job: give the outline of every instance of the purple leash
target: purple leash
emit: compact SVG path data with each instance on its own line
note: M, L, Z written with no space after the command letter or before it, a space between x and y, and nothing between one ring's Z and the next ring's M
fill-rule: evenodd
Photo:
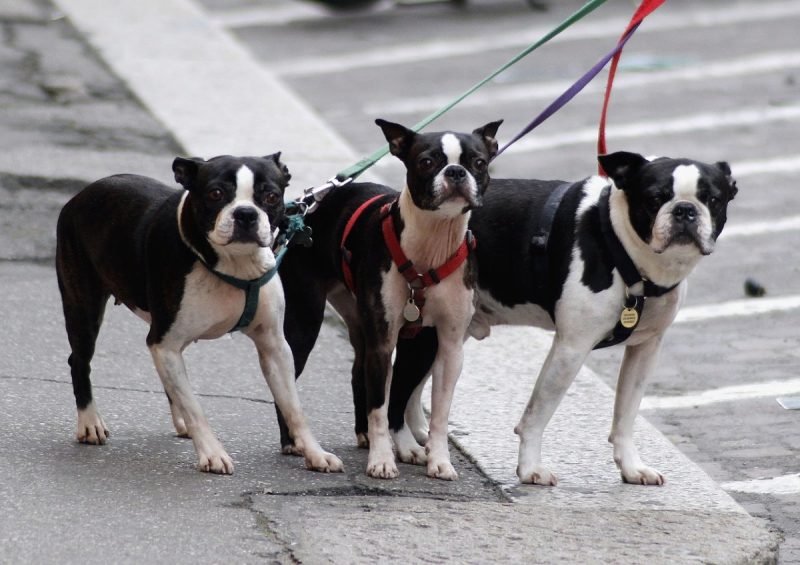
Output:
M498 151L493 160L495 159L509 147L541 124L563 107L583 89L608 63L624 46L639 26L641 22L639 22L624 36L620 39L616 46L606 55L602 58L587 72L569 87L548 106L522 130L503 146Z

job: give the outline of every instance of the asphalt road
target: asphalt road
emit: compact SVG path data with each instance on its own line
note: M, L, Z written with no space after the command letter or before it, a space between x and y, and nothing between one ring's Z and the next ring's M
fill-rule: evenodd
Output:
M741 192L729 209L729 224L716 252L702 263L690 281L688 305L703 313L709 304L720 307L703 320L681 323L671 330L649 395L657 399L723 389L725 400L646 410L647 417L754 515L766 517L787 536L780 553L785 563L800 561L800 483L798 463L800 412L782 409L775 398L799 393L800 310L797 301L800 274L799 193L796 189L800 140L800 51L796 31L800 23L800 2L671 1L644 23L624 53L609 115L608 150L632 150L648 155L684 156L709 161L730 161ZM546 12L533 11L520 0L474 0L462 8L446 3L400 7L383 4L373 11L333 15L293 2L253 3L204 0L204 5L246 45L252 54L280 76L349 142L366 155L381 143L380 132L371 122L378 116L411 125L474 83L581 4L570 0L551 1ZM613 45L621 28L603 24L632 11L631 2L611 2L556 41L533 54L428 129L467 129L502 117L501 141L509 138ZM493 165L492 176L576 179L594 173L594 141L604 73L585 92ZM613 386L620 350L594 353L588 363ZM767 290L763 298L746 298L743 283L752 276ZM744 315L741 310L759 302L768 312ZM391 160L378 168L389 179L397 169ZM723 388L754 385L748 390Z

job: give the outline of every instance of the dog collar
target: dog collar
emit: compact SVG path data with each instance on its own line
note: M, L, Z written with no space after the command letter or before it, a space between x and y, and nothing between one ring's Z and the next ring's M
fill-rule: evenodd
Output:
M624 342L632 334L641 318L645 303L647 297L659 297L673 290L679 283L670 287L663 287L648 280L641 275L620 241L613 229L610 217L610 199L611 187L609 186L602 191L598 205L600 217L600 226L604 241L612 259L613 265L620 273L628 289L640 282L643 283L644 294L640 296L629 294L627 288L625 306L617 323L608 337L596 345L594 349L604 348Z
M620 273L627 287L631 288L637 283L642 282L644 287L644 297L659 297L673 290L679 283L669 287L664 287L656 284L641 275L620 241L613 229L610 217L610 199L611 187L607 186L603 191L598 202L601 230L607 247L611 255L614 266Z
M467 230L464 238L455 253L437 268L421 273L417 271L412 262L405 254L400 244L393 215L397 200L382 207L382 229L385 243L400 274L406 279L410 294L408 302L403 311L406 322L401 331L401 337L413 337L422 329L422 310L425 303L425 292L426 288L437 284L457 270L466 260L469 254L476 246L476 241L471 231Z

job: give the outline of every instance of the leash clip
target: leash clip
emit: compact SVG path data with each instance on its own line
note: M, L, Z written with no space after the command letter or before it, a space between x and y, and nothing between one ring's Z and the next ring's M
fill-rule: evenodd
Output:
M307 206L304 216L315 211L319 203L332 189L342 187L353 181L354 177L348 177L344 180L340 180L335 175L322 185L316 187L312 187L304 190L304 194L301 200Z

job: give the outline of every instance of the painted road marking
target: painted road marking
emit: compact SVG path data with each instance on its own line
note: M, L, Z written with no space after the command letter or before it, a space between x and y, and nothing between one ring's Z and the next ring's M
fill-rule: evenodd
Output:
M728 317L751 316L780 311L786 311L800 308L800 295L788 295L775 297L737 300L714 304L708 304L682 308L675 319L675 323L688 323Z
M371 51L360 51L274 62L270 64L273 71L285 76L298 76L350 71L361 68L381 67L454 57L461 57L505 49L522 48L538 40L551 30L551 26L516 30L503 36L481 37L471 36L467 39L455 41L418 41L408 45L385 46ZM695 28L707 28L746 23L751 24L800 16L800 4L793 1L751 4L734 4L726 6L725 10L713 9L677 14L667 12L656 14L637 31L637 35ZM617 37L627 19L621 18L607 18L574 25L567 32L554 38L551 42L564 42ZM251 25L258 23L252 20Z
M781 156L765 159L739 162L732 166L735 177L750 176L761 174L795 173L800 170L800 156L796 154L787 156Z
M730 60L716 61L702 61L679 68L638 74L628 74L620 76L616 79L614 87L617 91L652 86L666 83L685 82L713 79L727 79L756 74L783 71L800 66L800 51L780 51L757 54ZM572 83L566 80L516 85L499 85L476 93L459 103L459 107L478 107L539 100L549 100L562 94ZM413 97L408 97L401 100L390 100L366 105L363 109L363 113L370 116L380 114L393 115L407 113L427 113L442 107L452 99L456 93L450 95ZM583 93L597 93L605 91L605 84L601 81L593 81L583 89Z
M725 482L720 485L724 490L748 493L780 495L795 494L800 493L800 474L791 474L772 478L758 479L743 481Z
M709 130L755 125L761 125L771 122L785 122L800 118L800 105L789 105L780 107L753 107L723 112L702 113L671 119L647 120L609 127L607 131L607 137L615 139L624 139L650 137ZM525 153L584 143L596 143L597 127L574 130L548 136L541 136L523 139L507 149L505 153Z
M668 410L692 408L714 404L759 398L791 395L800 393L800 378L777 381L770 381L758 383L753 383L716 388L684 395L668 396L648 396L643 399L641 405L641 410Z
M788 231L792 231L800 229L800 216L789 216L791 217L778 218L765 221L728 226L719 237L727 239L732 237L749 236Z

